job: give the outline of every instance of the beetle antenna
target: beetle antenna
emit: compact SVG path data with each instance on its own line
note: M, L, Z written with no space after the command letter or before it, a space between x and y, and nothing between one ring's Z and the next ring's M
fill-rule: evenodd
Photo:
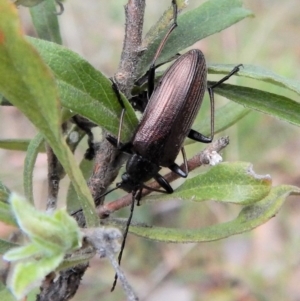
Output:
M163 39L160 44L153 59L152 64L154 66L157 59L166 43L171 33L177 26L177 19L178 11L177 4L175 0L172 0L173 12L173 23L171 26Z
M58 15L62 15L64 11L64 6L62 2L58 0L56 0L56 2L59 7L59 11L55 13L54 14L58 16Z
M177 26L177 18L178 10L176 0L172 0L173 12L173 23L169 29L158 47L158 48L151 63L149 70L148 79L148 98L149 100L154 90L155 72L155 66L156 62L164 47L171 33Z
M122 110L119 123L118 135L117 140L117 148L120 148L120 144L121 134L122 128L124 117L125 112L125 108L122 108Z
M238 72L239 72L241 67L244 65L240 64L236 66L235 66L230 73L214 84L212 86L208 87L209 96L210 100L211 112L211 129L210 140L213 140L214 134L214 122L215 106L214 95L214 91L213 89L217 87L227 80L232 76Z
M101 195L94 200L94 201L97 206L97 203L100 199L108 194L113 191L119 189L122 184L122 182L119 183L118 184L117 182L116 187L113 188ZM76 215L79 212L83 210L81 209L80 209L76 210L77 211L71 213L72 216Z
M98 197L94 200L96 204L97 204L97 203L100 199L113 191L119 189L122 184L122 182L118 183L115 185L117 186L107 191L103 194Z
M120 252L118 256L118 262L120 266L121 262L121 261L123 253L125 246L126 240L129 230L129 229L133 215L135 202L135 198L137 194L138 193L139 197L141 195L140 190L137 192L136 191L132 191L132 201L130 210L130 214L128 218L123 236L122 245L121 243L121 248ZM117 283L118 277L117 273L116 272L114 279L113 286L112 284L111 292L114 291L115 288Z

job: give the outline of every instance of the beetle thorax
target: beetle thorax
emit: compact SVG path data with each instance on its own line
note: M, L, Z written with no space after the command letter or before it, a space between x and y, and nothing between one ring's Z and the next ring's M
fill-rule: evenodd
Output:
M125 190L129 192L139 189L143 183L148 181L156 175L160 169L160 167L143 157L134 153L127 162L126 167L126 172L122 176L122 183L121 187Z

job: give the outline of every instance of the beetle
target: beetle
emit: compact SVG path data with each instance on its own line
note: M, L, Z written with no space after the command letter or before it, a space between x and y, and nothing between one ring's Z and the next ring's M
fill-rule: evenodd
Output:
M207 71L205 58L202 52L197 49L193 49L178 58L165 72L158 82L156 87L153 92L150 92L150 98L143 115L137 128L130 141L124 144L120 143L118 138L108 135L107 140L116 147L122 151L131 155L126 164L126 171L122 176L122 181L116 185L114 189L121 188L128 192L133 192L135 199L139 202L142 189L146 188L150 190L173 194L173 190L169 183L159 173L160 167L167 167L173 172L184 178L188 176L187 163L184 171L174 162L181 149L183 154L184 162L186 163L185 153L182 146L185 138L188 137L196 141L204 143L208 143L212 142L214 134L214 96L213 89L218 86L239 71L240 65L236 66L229 74L210 87L206 87L207 79ZM190 128L191 127L201 106L206 88L208 89L211 107L211 132L210 137L208 137ZM152 178L154 178L164 190L157 190L149 187L143 184ZM121 97L115 85L114 88L120 102L122 102ZM110 190L100 197L102 197L112 191Z
M206 76L207 72L204 57L201 51L194 49L183 55L170 66L158 82L156 88L151 96L138 126L133 136L129 142L120 146L119 149L132 155L127 162L126 170L118 187L130 192L143 188L143 183L153 178L161 185L164 190L163 192L172 193L173 189L171 187L158 172L161 166L166 167L182 177L187 177L187 171L183 171L175 162L175 160L182 147L185 138L188 137L197 141L208 143L212 141L212 137L207 137L191 129L193 123L200 108L204 95L206 84ZM118 147L118 143L117 139L110 135L106 138L115 146ZM212 97L210 102L213 104L213 99ZM213 106L212 104L211 109L213 112Z
M158 173L161 167L167 167L173 172L184 178L188 176L187 162L183 147L184 139L188 137L198 142L209 143L213 140L214 132L214 96L213 89L225 81L234 74L238 72L241 65L236 66L230 73L211 87L207 87L207 69L204 55L200 50L196 49L191 50L181 56L167 69L154 89L155 63L168 37L176 26L177 8L176 1L173 0L174 21L158 49L148 72L148 94L149 100L147 105L142 104L142 108L146 107L142 117L130 141L124 144L120 143L120 132L125 108L115 82L113 88L123 109L120 123L118 138L108 135L107 140L120 150L131 155L126 164L126 172L122 175L121 180L115 187L98 198L102 197L114 190L120 188L132 194L132 201L130 215L127 221L120 253L118 259L120 263L133 213L135 201L139 204L143 189L167 193L173 193L173 189L164 177ZM211 132L209 137L191 129L193 123L200 109L206 88L208 90L210 99L211 117ZM174 162L180 151L182 151L185 165L184 171ZM153 189L144 183L153 178L156 180L162 189ZM112 289L114 289L117 279L117 274Z

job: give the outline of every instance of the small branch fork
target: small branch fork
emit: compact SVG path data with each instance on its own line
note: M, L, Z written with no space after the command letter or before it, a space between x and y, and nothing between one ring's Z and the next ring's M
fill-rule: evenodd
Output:
M188 161L188 170L191 171L202 165L209 164L211 155L214 152L219 152L226 147L229 143L229 137L221 137L221 138L213 142L201 152L197 154ZM109 216L112 213L124 207L131 205L132 201L132 194L128 194L122 197L117 200L104 205L97 208L97 212L100 218L104 218ZM170 183L180 177L176 174L171 172L163 177ZM156 189L160 188L157 182L155 181L146 186ZM151 193L153 191L143 189L142 196L143 197ZM184 168L183 163L179 168Z

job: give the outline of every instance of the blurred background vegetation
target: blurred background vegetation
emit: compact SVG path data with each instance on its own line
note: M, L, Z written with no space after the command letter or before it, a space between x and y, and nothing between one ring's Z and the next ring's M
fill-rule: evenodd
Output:
M209 300L219 301L236 300L242 301L267 300L300 300L300 254L300 206L296 197L290 197L277 216L264 225L249 233L239 235L215 242L182 245L158 243L129 235L123 261L123 267L130 282L142 300L152 301L167 298L172 301ZM299 0L244 0L245 7L254 12L255 18L249 18L222 32L197 43L193 48L200 48L204 53L208 62L217 63L249 64L260 65L280 75L294 79L300 79L300 19ZM223 154L225 161L251 161L257 174L271 174L274 185L285 184L300 185L300 130L296 127L257 112L252 112L221 135L230 135L230 145ZM112 76L117 68L122 46L124 30L124 13L123 6L127 1L87 1L73 0L64 2L65 12L59 18L64 45L81 55L97 68L108 76ZM140 221L181 228L199 227L230 220L236 216L239 211L239 207L209 202L201 204L185 203L175 201L152 204L144 204L135 210L135 218ZM109 292L114 273L108 261L95 258L91 263L91 267L84 276L81 287L74 300L124 300L124 295L119 287L113 294ZM22 114L12 107L0 107L0 138L33 138L35 130ZM22 193L22 171L25 153L0 150L1 169L0 174L1 181L12 190ZM44 202L46 195L46 155L40 154L37 161L34 177L36 199L41 200L40 208L44 209ZM145 23L145 32L151 27L171 1L147 0ZM264 89L270 92L286 93L297 101L297 95L282 89L255 81L235 78L240 85ZM24 31L29 35L35 35L27 8L20 7L19 11L22 19ZM11 230L4 226L0 228L3 237L8 236ZM190 0L190 7L194 7L205 1ZM61 191L60 200L64 200L66 188ZM81 147L82 153L77 154L80 159L87 145ZM129 214L125 209L119 214L125 217ZM224 99L217 99L218 106L224 104ZM196 148L204 148L202 144L197 144ZM61 183L67 187L68 179ZM203 113L209 115L204 105ZM218 79L210 75L209 80Z

